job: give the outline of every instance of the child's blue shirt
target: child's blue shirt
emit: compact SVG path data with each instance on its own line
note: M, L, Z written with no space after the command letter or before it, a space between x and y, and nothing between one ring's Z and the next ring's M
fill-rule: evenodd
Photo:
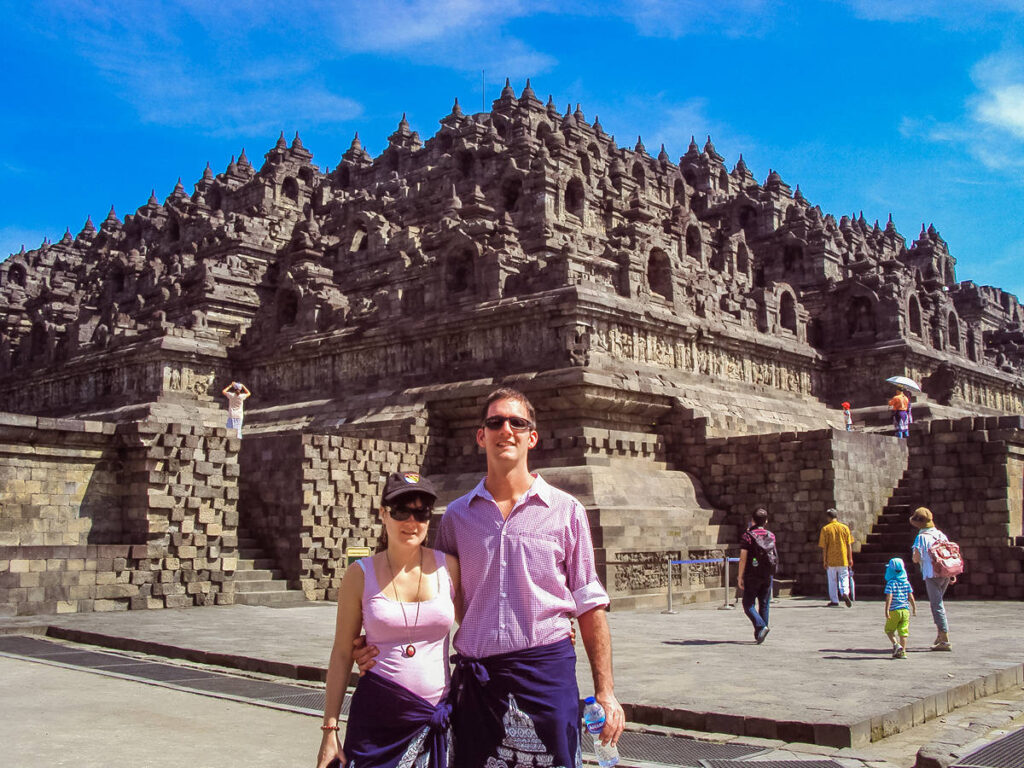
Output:
M909 599L912 594L912 590L909 581L902 579L894 579L887 582L883 593L892 595L892 599L890 605L890 610L909 609Z

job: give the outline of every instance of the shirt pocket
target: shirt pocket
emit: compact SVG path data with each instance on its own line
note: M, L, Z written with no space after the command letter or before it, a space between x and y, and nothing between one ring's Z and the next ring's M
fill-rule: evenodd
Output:
M516 580L522 579L524 583L553 594L563 593L567 588L565 561L565 548L559 537L546 533L530 531L520 531L507 535L510 556L516 567L511 572Z

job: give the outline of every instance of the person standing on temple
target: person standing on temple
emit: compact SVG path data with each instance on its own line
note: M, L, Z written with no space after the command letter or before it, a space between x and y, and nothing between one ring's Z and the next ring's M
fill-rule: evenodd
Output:
M243 408L243 403L251 394L247 387L240 382L232 382L222 390L222 394L228 399L228 416L226 428L230 430L234 429L237 430L237 436L240 440L242 436Z
M909 438L909 426L913 421L910 400L903 388L899 388L896 394L889 400L888 404L892 413L896 438Z
M827 572L829 601L828 606L838 606L840 599L849 608L852 602L851 575L853 560L852 548L853 538L849 527L838 520L837 509L831 508L826 511L829 522L820 530L818 546L823 550L823 564Z

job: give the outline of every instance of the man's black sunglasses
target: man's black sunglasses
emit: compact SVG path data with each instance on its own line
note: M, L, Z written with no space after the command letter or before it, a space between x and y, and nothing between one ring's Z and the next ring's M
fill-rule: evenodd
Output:
M403 522L408 520L410 516L414 517L417 522L424 523L429 521L433 512L432 507L413 508L405 506L394 506L389 508L389 514L392 519L398 522Z
M528 419L512 416L492 416L485 419L483 423L486 428L493 430L497 430L501 429L507 420L512 430L519 432L531 430L534 426Z

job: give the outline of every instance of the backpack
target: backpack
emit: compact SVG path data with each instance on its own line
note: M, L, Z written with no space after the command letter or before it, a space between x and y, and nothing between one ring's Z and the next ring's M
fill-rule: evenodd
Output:
M748 531L752 544L750 566L756 574L764 576L773 575L777 572L779 561L774 535L764 529L757 529Z
M939 540L929 546L928 551L931 561L934 576L940 578L954 578L964 572L964 562L957 543L946 540Z

